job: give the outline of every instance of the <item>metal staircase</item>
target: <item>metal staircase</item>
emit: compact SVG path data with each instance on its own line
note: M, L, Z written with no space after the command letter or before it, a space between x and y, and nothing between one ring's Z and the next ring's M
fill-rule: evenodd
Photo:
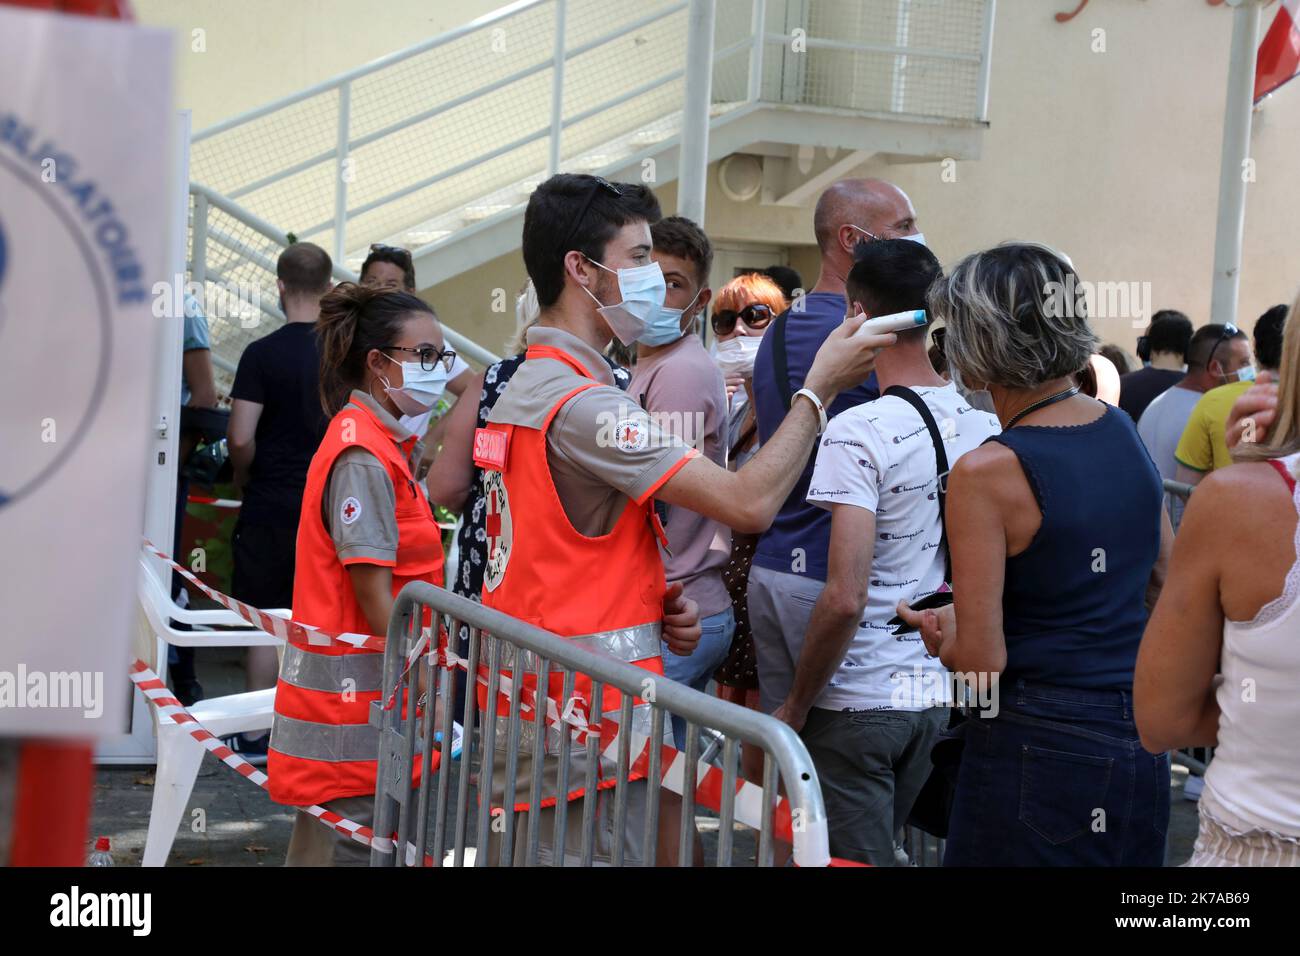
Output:
M554 171L588 172L662 185L677 179L686 69L688 0L520 0L473 22L196 133L192 144L191 273L213 301L234 306L208 309L217 366L228 375L244 345L284 320L276 306L273 263L291 234L330 250L339 278L351 278L373 241L412 248L422 290L517 248L524 206L532 189ZM976 157L986 122L989 67L995 0L717 0L708 160L753 148L768 153L818 146L846 150L860 162L880 152L897 161ZM490 361L493 354L451 331L451 344L472 360Z

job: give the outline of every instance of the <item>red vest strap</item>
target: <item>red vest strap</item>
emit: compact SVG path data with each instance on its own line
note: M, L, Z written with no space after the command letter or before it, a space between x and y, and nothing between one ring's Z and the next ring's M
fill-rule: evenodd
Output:
M578 373L589 379L596 379L585 366L570 354L554 346L534 345L528 348L526 352L526 359L549 358L562 362Z
M1276 469L1286 482L1293 495L1296 489L1296 480L1281 460L1275 459L1270 459L1269 463Z

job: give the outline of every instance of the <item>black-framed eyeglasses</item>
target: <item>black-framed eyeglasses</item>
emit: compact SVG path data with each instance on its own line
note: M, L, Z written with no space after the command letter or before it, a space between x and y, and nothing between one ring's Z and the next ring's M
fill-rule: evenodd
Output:
M409 250L403 248L381 243L374 243L369 247L371 253L376 253L397 256L410 262L411 258L411 254Z
M1219 347L1223 342L1236 337L1239 333L1239 329L1232 323L1225 323L1224 327L1206 359L1205 368L1208 369Z
M600 176L590 176L592 185L577 216L574 220L565 241L564 246L567 252L579 228L596 196L603 190L618 198L622 198L622 193L619 187Z
M738 319L743 321L749 328L757 330L766 327L773 318L773 310L763 303L752 303L739 310L722 309L714 311L711 317L711 325L716 335L730 335L734 331Z
M417 348L392 345L381 347L386 350L393 350L411 353L419 356L421 367L424 371L432 371L437 363L441 363L449 373L452 368L457 356L456 351L449 349L440 350L432 346Z

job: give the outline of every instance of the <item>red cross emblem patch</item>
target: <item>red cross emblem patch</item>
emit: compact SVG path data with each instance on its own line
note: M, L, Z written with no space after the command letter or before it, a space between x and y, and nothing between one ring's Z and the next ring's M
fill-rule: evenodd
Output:
M355 522L360 516L362 512L362 507L360 502L356 497L350 496L343 503L340 510L340 516L344 525L349 525Z
M484 471L485 527L487 542L487 559L484 576L484 587L490 591L495 590L503 578L512 551L513 537L512 519L503 476L500 471Z

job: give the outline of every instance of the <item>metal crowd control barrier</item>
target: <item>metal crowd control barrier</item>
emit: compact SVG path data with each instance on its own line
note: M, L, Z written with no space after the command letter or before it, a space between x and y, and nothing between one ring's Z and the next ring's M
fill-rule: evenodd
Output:
M825 813L816 772L801 739L785 723L654 675L427 583L413 582L399 592L390 622L383 664L383 697L371 707L371 722L380 728L374 831L377 836L396 835L396 853L372 851L371 866L436 865L462 866L472 845L474 866L515 865L521 847L525 865L538 865L544 768L557 774L553 792L567 795L580 787L592 795L601 751L613 746L592 733L576 744L568 726L548 734L521 716L521 694L510 693L510 718L479 720L476 675L481 664L488 668L487 691L490 718L507 671L511 690L522 687L526 676L536 678L539 691L532 717L540 719L548 675L562 674L564 691L556 711L563 712L579 675L591 679L591 701L602 701L602 688L621 690L622 708L590 718L617 722L619 732L613 796L612 865L623 865L629 816L633 699L644 698L650 709L645 777L651 782L640 843L644 865L655 865L662 788L654 784L664 775L662 746L667 715L686 720L684 767L697 770L681 774L679 865L690 865L694 854L696 784L706 772L717 773L699 760L699 730L706 727L723 735L717 866L732 864L741 743L764 751L760 810L745 804L750 817L758 816L757 864L773 866L778 780L790 807L794 862L804 867L829 864ZM462 625L468 629L467 690L459 716L465 733L459 762L452 761L453 668L439 666L436 638L416 666L407 668L408 656L427 631L421 626L428 608L454 644ZM526 833L517 835L508 809L517 804L518 761L529 745L532 755ZM554 805L550 850L556 862L573 861L567 801ZM582 799L578 863L591 866L596 838L596 800ZM428 768L437 732L439 737L440 770L422 773L418 787L412 787L412 769L417 750ZM493 773L503 769L504 794L497 805L506 808L504 828L493 819ZM383 708L384 701L417 700L416 676L421 673L428 697L419 715L415 706ZM505 768L494 768L499 723L506 731ZM569 780L569 769L585 748L585 780ZM500 859L488 860L490 833L500 839ZM653 694L647 694L646 678L654 677ZM441 709L440 727L434 728L434 714Z
M1192 485L1172 480L1166 479L1163 481L1164 503L1170 518L1172 527L1176 532L1180 524L1183 511L1186 507L1186 503L1194 489Z

